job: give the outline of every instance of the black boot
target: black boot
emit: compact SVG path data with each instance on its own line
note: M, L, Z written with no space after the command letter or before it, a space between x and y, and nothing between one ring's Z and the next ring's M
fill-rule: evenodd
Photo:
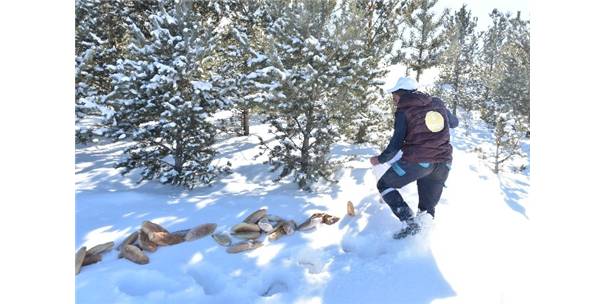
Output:
M415 221L414 217L410 217L404 221L406 223L406 227L400 231L394 234L393 237L395 239L401 239L411 235L414 235L419 232L421 228L419 224Z

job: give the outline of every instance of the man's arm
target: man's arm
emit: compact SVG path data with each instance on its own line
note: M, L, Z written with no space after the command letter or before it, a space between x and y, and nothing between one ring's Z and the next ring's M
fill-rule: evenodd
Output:
M432 97L432 101L437 104L442 106L446 109L449 128L455 128L459 125L459 121L457 117L451 113L451 112L446 106L446 105L440 98L436 97Z
M378 156L378 160L380 163L384 163L390 160L400 149L405 137L406 133L406 120L404 112L397 112L395 116L394 125L394 132L392 137L388 145L382 153Z
M450 112L450 110L446 109L448 118L448 123L450 128L455 128L459 125L459 121L457 117Z

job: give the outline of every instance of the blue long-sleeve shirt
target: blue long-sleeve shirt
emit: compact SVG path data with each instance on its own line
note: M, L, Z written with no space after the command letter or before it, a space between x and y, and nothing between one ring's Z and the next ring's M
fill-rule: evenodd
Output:
M406 118L404 112L396 112L394 122L394 132L390 141L388 145L382 153L378 157L379 162L384 163L388 161L395 156L395 154L399 151L403 144L405 139L407 129L407 125ZM458 118L455 116L447 109L447 121L450 128L454 128L458 126L459 122Z
M388 145L382 153L378 157L379 163L384 163L390 160L399 151L403 144L407 129L407 125L405 116L404 112L396 112L394 122L394 132L390 141Z

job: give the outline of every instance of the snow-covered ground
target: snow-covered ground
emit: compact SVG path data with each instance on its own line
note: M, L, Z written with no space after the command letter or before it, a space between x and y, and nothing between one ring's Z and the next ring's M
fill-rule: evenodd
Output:
M428 222L423 233L406 240L392 240L391 235L401 226L376 191L376 175L386 170L386 165L372 169L368 158L380 152L376 147L341 143L334 146L332 155L339 159L349 159L338 173L339 184L322 186L315 194L299 191L289 180L277 183L271 181L275 176L263 162L264 157L254 158L258 151L256 136L230 138L217 145L220 154L217 163L232 162L233 174L221 178L211 186L190 191L154 182L135 183L137 171L123 177L112 166L120 156L125 143L115 143L76 147L76 249L109 241L119 242L138 228L144 220L151 220L172 231L190 228L203 223L218 223L217 231L228 230L258 208L267 208L269 212L300 223L315 212L325 212L343 218L332 226L324 225L310 232L299 232L272 242L264 240L264 247L246 253L229 254L209 237L168 247L160 247L156 253L149 253L150 264L138 265L117 257L118 251L107 253L99 263L84 267L75 279L77 303L519 303L524 299L522 282L527 268L524 256L529 243L528 229L533 216L528 212L529 168L520 173L506 172L497 177L472 149L488 140L489 134L480 124L473 122L466 137L464 128L457 128L453 135L454 163L433 223ZM416 209L416 186L410 185L402 191L404 198ZM250 133L269 138L266 125L253 125ZM346 216L346 203L351 199L357 211L355 218ZM524 151L529 154L529 145L524 143ZM529 162L527 156L517 162Z

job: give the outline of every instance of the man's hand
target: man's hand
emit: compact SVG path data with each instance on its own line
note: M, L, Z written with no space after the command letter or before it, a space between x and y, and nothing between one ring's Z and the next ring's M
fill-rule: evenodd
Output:
M373 166L380 164L380 163L377 156L374 156L370 158L370 161Z

